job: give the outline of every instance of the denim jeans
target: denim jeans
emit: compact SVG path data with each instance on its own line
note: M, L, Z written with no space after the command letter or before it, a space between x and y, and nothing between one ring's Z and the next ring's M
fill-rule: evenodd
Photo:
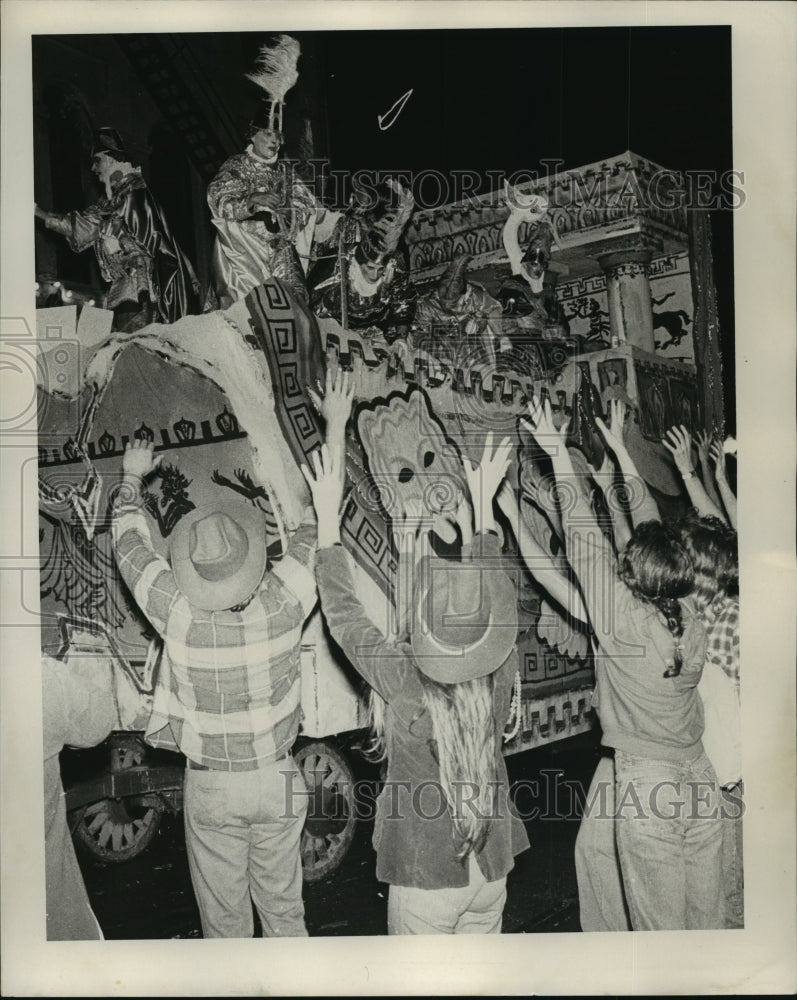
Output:
M735 929L744 928L743 836L742 829L744 808L742 787L740 785L731 790L722 789L722 801L724 812L722 821L723 833L723 890L725 910L725 927Z
M685 761L656 760L615 750L617 822L616 831L619 860L633 930L680 929L715 929L724 927L722 891L722 859L723 839L720 794L713 767L704 753Z
M204 937L251 938L254 928L252 902L258 911L265 936L307 936L302 895L303 878L299 843L307 809L307 798L294 790L304 786L293 758L282 759L252 771L232 772L186 769L184 791L184 815L187 853L193 887L200 913Z
M601 756L589 787L575 847L575 862L582 932L626 931L631 930L620 869L615 830L615 782L614 759L609 756Z
M453 888L427 889L390 885L388 902L388 931L390 935L432 934L501 933L502 916L506 898L506 877L490 882L486 881L475 858L472 854L469 859L469 886Z

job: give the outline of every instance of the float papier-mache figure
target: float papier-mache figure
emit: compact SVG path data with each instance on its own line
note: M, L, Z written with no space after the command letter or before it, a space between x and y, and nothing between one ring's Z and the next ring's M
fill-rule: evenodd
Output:
M513 274L505 280L498 293L505 315L516 318L515 330L509 333L509 339L515 344L517 337L530 336L557 339L568 337L569 323L557 298L553 287L547 277L554 234L546 215L548 204L544 197L535 194L529 198L507 190L507 203L510 212L501 235ZM528 223L525 247L520 247L519 228L523 221Z
M220 307L225 308L270 277L278 277L296 294L306 296L304 276L307 268L316 225L325 219L331 226L337 217L320 206L312 193L296 174L295 165L278 157L283 144L283 109L285 96L298 80L299 43L288 35L278 35L272 44L262 46L258 62L258 70L246 76L266 93L261 111L250 126L250 142L245 151L227 159L208 188L207 199L217 233L212 262L213 280Z
M446 347L456 349L466 344L479 352L483 360L495 362L496 346L502 342L501 305L482 285L468 280L466 273L472 256L467 253L454 258L439 281L437 287L420 298L415 311L415 319L409 338L410 347L425 346L434 353L441 350L445 353Z
M48 228L64 236L74 252L81 252L92 246L95 252L102 277L110 285L103 305L114 312L114 329L127 332L139 329L153 322L173 322L199 309L199 287L192 266L172 235L162 210L147 188L140 167L133 165L118 133L112 128L105 127L98 131L92 154L92 169L104 187L106 196L84 210L58 214L35 207L35 214Z
M328 254L319 248L321 258L310 276L312 306L317 316L335 318L344 329L358 330L368 340L384 340L388 344L406 338L414 313L417 293L410 280L406 257L401 245L401 238L415 206L413 194L398 181L389 179L373 192L355 190L348 209L337 223L331 237L327 242Z

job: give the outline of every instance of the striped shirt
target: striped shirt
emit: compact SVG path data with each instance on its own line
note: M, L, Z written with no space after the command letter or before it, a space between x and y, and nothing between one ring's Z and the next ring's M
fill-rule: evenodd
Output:
M163 651L146 738L152 746L181 751L188 759L216 770L250 771L282 755L294 743L301 718L300 695L300 641L303 624L316 602L314 563L316 543L316 522L307 518L293 535L284 558L267 573L253 599L243 610L205 611L191 604L179 589L169 564L153 547L146 518L139 507L117 508L113 524L114 545L120 573L144 614L163 639Z

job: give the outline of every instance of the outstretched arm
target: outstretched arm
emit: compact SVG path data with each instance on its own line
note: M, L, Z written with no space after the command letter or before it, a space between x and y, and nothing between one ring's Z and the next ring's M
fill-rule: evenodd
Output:
M600 418L596 418L596 423L608 447L615 456L625 484L632 496L639 495L639 502L632 503L630 513L633 527L650 520L661 520L657 505L650 494L644 481L640 476L633 460L625 445L624 429L627 412L627 405L620 400L614 399L610 401L610 429Z
M721 509L712 502L699 478L695 473L691 455L691 436L684 425L672 427L667 433L662 441L663 446L673 455L675 464L682 478L691 502L700 516L713 516L726 521Z
M726 460L722 444L717 437L711 444L711 457L714 463L714 476L731 526L737 530L737 502L736 497L727 481L726 474Z
M701 430L695 435L695 441L699 462L701 481L710 499L719 509L723 506L714 481L714 474L711 466L709 454L711 439L707 433Z
M113 512L112 539L119 572L142 611L160 634L164 633L171 610L179 596L179 591L169 563L155 551L141 501L145 480L157 469L161 456L154 456L152 444L142 440L127 444L122 460L122 484Z
M558 488L562 498L560 506L563 526L565 532L567 557L579 583L592 628L603 627L617 606L616 588L622 587L616 572L616 560L611 544L600 529L593 511L584 496L566 446L566 423L559 429L553 424L549 400L542 405L535 399L529 406L531 422L524 424L551 459Z
M320 546L316 561L316 574L322 609L331 633L346 655L361 675L384 699L389 701L400 692L405 693L418 684L417 672L407 654L385 638L384 634L373 624L355 593L347 554L340 543L339 514L343 488L337 455L325 445L313 455L313 473L304 465L302 470L309 485L318 520Z
M496 527L492 504L498 488L504 479L510 462L512 443L510 438L505 437L493 451L493 436L491 431L486 437L482 456L479 462L475 464L463 458L463 466L473 508L476 533L496 532Z
M345 431L351 410L354 393L354 382L349 373L344 371L340 365L332 365L328 356L327 364L324 395L322 399L311 387L308 391L316 407L326 422L326 442L329 448L340 456L345 455ZM341 470L345 472L345 463L341 462Z
M513 489L505 480L497 496L497 503L509 522L516 537L520 554L529 572L544 590L574 618L587 624L587 614L580 593L563 574L550 556L538 543L523 521Z
M630 525L619 499L615 486L614 466L607 450L601 468L597 471L590 466L592 477L604 497L605 503L611 517L615 547L616 552L622 551L628 542L632 533Z

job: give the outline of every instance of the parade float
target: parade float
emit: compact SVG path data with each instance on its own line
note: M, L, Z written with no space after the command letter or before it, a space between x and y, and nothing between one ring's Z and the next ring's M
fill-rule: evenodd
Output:
M545 281L524 306L505 247L513 207L506 189L455 204L415 211L404 233L417 322L399 344L350 326L347 315L317 315L279 279L268 279L230 307L127 333L111 333L111 313L98 307L101 291L39 280L37 322L40 349L39 484L42 650L59 658L92 650L109 657L136 709L120 711L120 727L98 750L66 753L67 806L75 840L105 861L125 861L148 846L165 811L181 809L183 759L151 748L143 740L148 701L158 669L160 643L118 577L110 541L110 507L127 441L149 439L162 460L145 498L155 544L166 555L173 527L200 500L237 494L265 512L271 562L278 561L310 498L299 467L323 440L323 424L307 390L322 385L326 365L341 365L352 373L356 401L347 443L348 496L343 515L343 541L352 558L359 596L386 635L396 626L398 555L390 525L417 500L443 522L461 490L461 456L477 458L488 432L512 436L517 447L509 475L526 526L555 561L563 559L556 505L545 495L545 468L519 421L532 394L550 397L556 421L569 423L568 442L582 468L601 466L604 446L593 422L615 397L630 404L627 444L642 477L636 488L651 490L664 514L684 505L679 479L660 439L673 423L723 432L721 374L709 227L705 213L685 210L681 177L628 152L605 161L548 176L513 197L538 199L536 214L517 219L517 245L527 247L544 231ZM330 641L317 608L302 639L302 729L294 751L312 798L301 848L306 879L316 880L332 872L346 855L358 819L354 782L368 714L358 676ZM511 531L505 531L505 554L517 569L519 696L503 750L512 755L587 731L596 723L590 707L594 677L588 635L536 585L517 556ZM440 553L455 552L457 540L440 531ZM627 508L636 502L633 484L617 495Z

